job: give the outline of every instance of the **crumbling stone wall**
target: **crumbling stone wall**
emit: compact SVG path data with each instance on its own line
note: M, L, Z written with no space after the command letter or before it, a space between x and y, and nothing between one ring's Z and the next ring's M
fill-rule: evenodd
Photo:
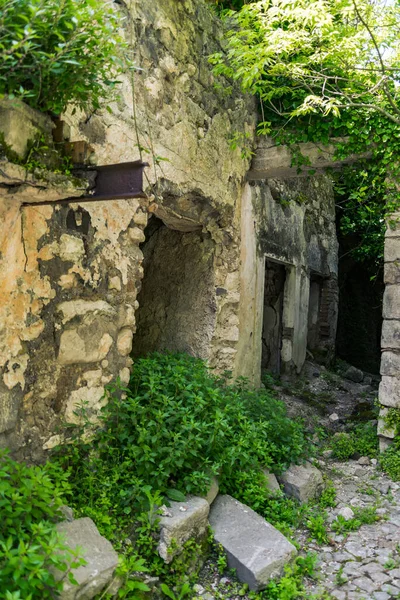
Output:
M47 450L59 442L59 425L76 420L75 410L83 402L91 416L103 402L104 385L117 376L128 382L138 294L143 273L143 255L140 248L149 214L155 213L176 235L194 242L186 248L187 257L201 243L207 268L197 271L206 276L205 297L197 300L193 289L191 310L204 310L207 329L196 350L221 370L234 367L239 331L240 200L248 161L242 159L240 148L232 151L230 140L237 133L252 136L256 118L253 101L236 92L215 91L207 56L220 47L220 24L203 0L132 1L129 9L121 2L114 8L125 13L127 32L132 22L137 63L143 70L135 73L135 98L139 136L137 141L132 116L132 88L128 77L123 81L121 96L112 106L112 115L105 110L91 114L69 113L64 118L70 128L69 141L86 140L95 151L90 163L110 164L139 159L138 141L163 159L155 171L148 168L146 188L150 198L87 203L74 202L66 205L33 205L35 201L82 196L87 186L76 183L59 188L46 179L39 182L6 159L8 173L18 173L13 179L7 174L0 202L0 212L7 234L0 238L0 275L2 280L0 318L0 446L9 446L15 455L41 461ZM31 122L32 111L23 108L14 125L24 128L24 118ZM8 131L10 146L20 136ZM52 124L46 116L46 126L51 132Z
M336 236L334 199L332 185L328 177L324 175L309 177L296 177L285 179L270 179L247 187L242 204L242 263L247 266L242 275L241 289L240 338L238 353L238 363L243 372L252 372L255 380L259 379L262 353L260 331L264 330L263 311L266 261L272 261L286 268L282 314L282 324L280 356L280 365L283 371L300 371L305 361L308 339L308 314L311 278L317 276L322 280L318 322L318 344L314 344L313 352L321 359L328 360L333 354L335 342L338 303L337 280L337 259L338 245ZM250 264L255 265L250 272Z
M49 174L40 181L8 161L6 177L0 164L0 210L7 232L0 240L0 446L9 446L16 455L39 461L60 440L59 427L64 422L75 423L77 406L83 402L91 416L102 405L104 386L116 376L128 382L132 344L134 355L159 347L186 350L207 358L211 366L249 377L257 385L260 379L265 257L284 263L287 270L284 296L282 362L299 370L304 362L307 339L307 315L311 271L335 279L336 243L329 186L323 177L301 182L274 180L252 187L244 182L250 164L230 142L233 137L251 145L256 121L256 104L224 80L215 82L206 58L221 47L221 25L204 0L134 0L114 5L127 18L122 22L129 39L132 33L136 57L135 94L128 75L122 82L120 98L111 104L112 113L102 109L88 114L68 112L63 118L69 127L69 142L86 141L93 150L90 163L104 165L140 159L139 147L148 149L142 156L155 159L155 168L146 169L147 198L84 203L79 201L89 182L53 181ZM154 238L146 243L145 231L150 215L164 223ZM72 197L77 200L61 205L34 203ZM26 118L36 126L30 110L14 121L18 126ZM137 139L132 105L136 106ZM45 126L52 131L49 118ZM140 326L135 337L137 318Z
M215 327L216 313L214 270L214 255L215 245L210 236L197 231L187 233L169 229L158 219L152 216L146 231L146 241L142 244L144 277L138 298L139 306L137 313L137 328L133 344L133 356L140 356L156 350L166 350L185 352L209 360L211 349L211 341Z

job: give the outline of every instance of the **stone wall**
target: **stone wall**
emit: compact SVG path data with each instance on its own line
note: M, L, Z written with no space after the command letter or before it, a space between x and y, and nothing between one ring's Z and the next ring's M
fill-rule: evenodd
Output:
M0 312L0 446L9 446L16 456L39 460L60 440L59 429L64 422L77 422L76 408L83 402L90 415L102 405L105 385L118 375L124 383L129 379L130 356L143 269L142 244L149 214L156 214L177 244L170 243L173 260L185 262L186 293L177 298L180 274L179 263L170 264L170 300L179 310L157 325L166 327L165 344L193 351L209 359L210 364L220 369L234 368L239 326L240 199L248 162L242 159L240 148L232 151L230 139L236 134L252 136L256 119L254 102L234 90L227 94L225 80L216 91L207 56L220 47L220 24L203 0L132 1L129 12L123 3L114 6L127 17L123 22L128 36L133 33L136 62L142 70L135 73L135 99L140 145L153 150L143 158L163 158L147 170L146 188L149 199L113 200L104 202L37 205L33 203L83 195L88 182L53 182L57 177L47 171L40 180L3 156L7 169L0 172L0 213L4 226L0 246L1 305ZM71 142L86 140L93 151L90 164L111 164L140 159L132 113L132 87L127 77L122 83L120 99L111 104L112 112L65 114L65 137ZM0 118L0 124L9 149L25 154L28 144L20 142L23 130L31 136L44 129L49 137L53 126L51 120L20 104L11 103L12 117ZM194 318L190 312L197 315L197 333L190 340L179 338L178 326L190 331ZM157 286L158 299L163 294L160 278L152 283L152 269L146 283ZM203 287L196 286L195 276L205 278ZM136 354L144 343L138 331ZM148 303L148 319L154 306Z
M385 263L384 270L384 283L386 284L383 301L383 319L381 345L382 350L381 369L382 377L379 390L379 401L382 406L378 426L378 433L380 437L380 444L381 450L386 449L392 442L396 432L392 429L386 426L384 418L390 408L400 409L400 270L399 266L400 256L400 212L391 216L385 239L384 259Z

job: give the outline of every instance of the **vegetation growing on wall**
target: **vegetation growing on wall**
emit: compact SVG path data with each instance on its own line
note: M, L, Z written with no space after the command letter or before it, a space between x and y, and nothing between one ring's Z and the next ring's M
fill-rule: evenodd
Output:
M360 232L363 242L354 254L359 258L381 259L384 226L383 215L398 205L398 193L392 180L399 175L398 155L400 148L400 111L398 97L400 11L397 5L382 5L368 0L322 1L296 0L271 2L263 0L243 5L239 10L223 12L230 26L226 36L226 51L211 56L215 72L240 82L243 90L259 97L263 117L259 127L259 133L273 135L278 143L289 143L294 150L299 142L311 141L324 144L332 138L342 138L342 143L338 143L338 156L368 153L372 158L355 171L343 173L337 189L347 201L341 224L344 230ZM297 155L297 163L301 166L301 157Z
M120 17L111 3L93 0L5 0L0 5L0 46L2 59L0 65L0 94L19 97L34 108L59 114L71 103L81 108L97 109L101 101L115 86L123 65L121 58L122 39L118 32L120 25Z

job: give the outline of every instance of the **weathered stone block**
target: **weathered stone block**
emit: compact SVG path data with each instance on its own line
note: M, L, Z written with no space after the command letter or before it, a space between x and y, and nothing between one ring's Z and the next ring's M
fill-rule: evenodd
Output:
M106 357L113 343L112 337L107 333L101 334L100 326L96 335L88 328L82 326L77 329L66 330L61 334L58 358L58 362L62 364L92 363L99 362Z
M385 263L392 262L400 260L400 237L391 237L385 239L384 250L384 259Z
M279 482L283 485L284 491L287 495L295 498L302 503L305 503L312 499L317 498L322 492L324 488L323 478L321 472L308 462L303 465L293 465L289 467L289 469L278 478Z
M388 438L384 436L379 436L379 449L380 453L381 453L388 449L393 443L393 439Z
M3 135L5 143L11 148L11 150L23 158L28 150L28 143L44 133L49 137L54 126L50 118L42 113L33 109L17 99L10 99L6 97L0 100L0 131Z
M384 268L384 284L400 284L400 261L396 261L394 262L389 262L385 263Z
M382 330L381 345L382 349L396 348L400 348L400 320L384 320L382 326Z
M361 383L363 380L364 376L363 371L353 366L351 366L345 371L344 376L345 378L357 383Z
M271 577L278 576L281 572L284 566L297 552L294 546L276 529L250 508L228 495L218 497L211 508L210 515L210 523L214 533L215 541L222 545L227 554L228 566L235 569L238 577L242 582L247 583L252 590L260 590L266 587Z
M400 318L400 286L394 285L387 285L385 289L383 300L383 318L392 319Z
M83 518L70 522L63 522L56 525L58 532L64 536L66 544L72 549L81 548L83 556L87 564L76 569L72 572L79 585L73 585L64 579L64 588L60 595L60 600L90 600L105 588L111 581L115 570L118 564L118 556L110 542L100 535L93 521L89 518ZM60 578L64 575L57 572L56 576Z
M400 377L400 353L395 352L391 351L386 351L382 353L380 370L380 374L395 377Z
M262 474L263 474L264 488L272 492L279 492L281 491L278 480L274 474L269 472L267 469L263 469Z
M211 476L211 479L209 487L204 497L210 505L213 503L219 492L219 484L217 479L215 476Z
M160 519L160 541L158 547L158 553L164 560L167 563L171 562L174 556L180 552L184 543L191 538L200 539L207 531L207 521L210 508L209 504L206 499L198 497L191 497L185 502L171 502L171 507L167 510L172 516L165 516ZM173 541L175 547L171 547Z
M389 407L400 408L400 379L394 377L383 375L381 381L379 388L379 402L383 405Z
M387 228L385 233L385 237L387 238L394 237L400 237L400 213L392 213L387 220Z
M385 421L385 419L388 415L389 409L385 408L381 408L379 414L378 424L377 431L378 435L393 439L396 434L396 429L388 426Z

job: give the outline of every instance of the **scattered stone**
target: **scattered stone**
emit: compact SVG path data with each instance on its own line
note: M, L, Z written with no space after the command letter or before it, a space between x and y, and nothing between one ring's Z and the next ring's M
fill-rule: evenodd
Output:
M160 531L160 541L157 549L159 554L166 563L170 563L175 556L180 553L183 545L188 539L201 539L206 533L208 524L207 520L210 508L209 504L206 499L198 497L190 497L185 503L171 502L170 512L173 516L162 516L159 523ZM174 540L174 550L171 549L172 540Z
M365 456L361 456L357 461L359 465L361 465L365 466L370 465L370 461L369 457Z
M266 489L272 492L280 492L281 490L278 481L276 477L273 473L270 473L267 469L263 469L262 474L263 472L263 477L265 489Z
M364 375L362 371L353 366L350 366L346 371L344 374L345 378L356 383L360 383L363 381Z
M199 595L202 595L204 593L205 589L202 585L198 584L195 584L193 587L193 592Z
M368 376L364 376L363 381L364 384L367 385L371 386L373 382L372 377Z
M374 466L376 466L378 461L376 460L378 459L372 458L371 460L371 464Z
M205 496L204 496L210 506L213 503L219 492L219 484L217 478L213 475L211 478L210 484L207 492Z
M66 505L64 505L60 507L59 510L65 521L70 522L72 522L74 519L74 513L73 509Z
M211 508L210 515L210 523L214 533L215 541L222 545L227 554L228 566L236 569L239 580L248 584L251 590L260 590L266 587L270 578L281 574L284 565L297 554L295 547L276 529L250 508L228 495L217 497Z
M320 471L310 463L308 461L303 465L293 465L289 467L289 469L278 478L279 482L284 485L284 491L287 495L295 498L302 503L306 503L310 500L317 498L322 492L324 488L324 484L322 475Z
M338 513L338 515L342 516L345 520L346 521L348 521L354 518L354 514L353 510L349 507L343 507Z
M329 420L332 422L337 422L339 419L339 417L337 413L331 413L333 414L329 415Z
M81 548L81 554L87 563L73 570L73 576L79 585L74 585L68 581L68 578L63 579L63 590L59 596L61 600L76 600L80 599L90 600L110 584L115 570L118 564L118 555L113 548L110 542L101 536L94 523L90 518L82 518L69 522L63 522L56 525L56 529L64 538L66 544L72 549ZM58 580L64 577L64 573L55 570L55 576Z

